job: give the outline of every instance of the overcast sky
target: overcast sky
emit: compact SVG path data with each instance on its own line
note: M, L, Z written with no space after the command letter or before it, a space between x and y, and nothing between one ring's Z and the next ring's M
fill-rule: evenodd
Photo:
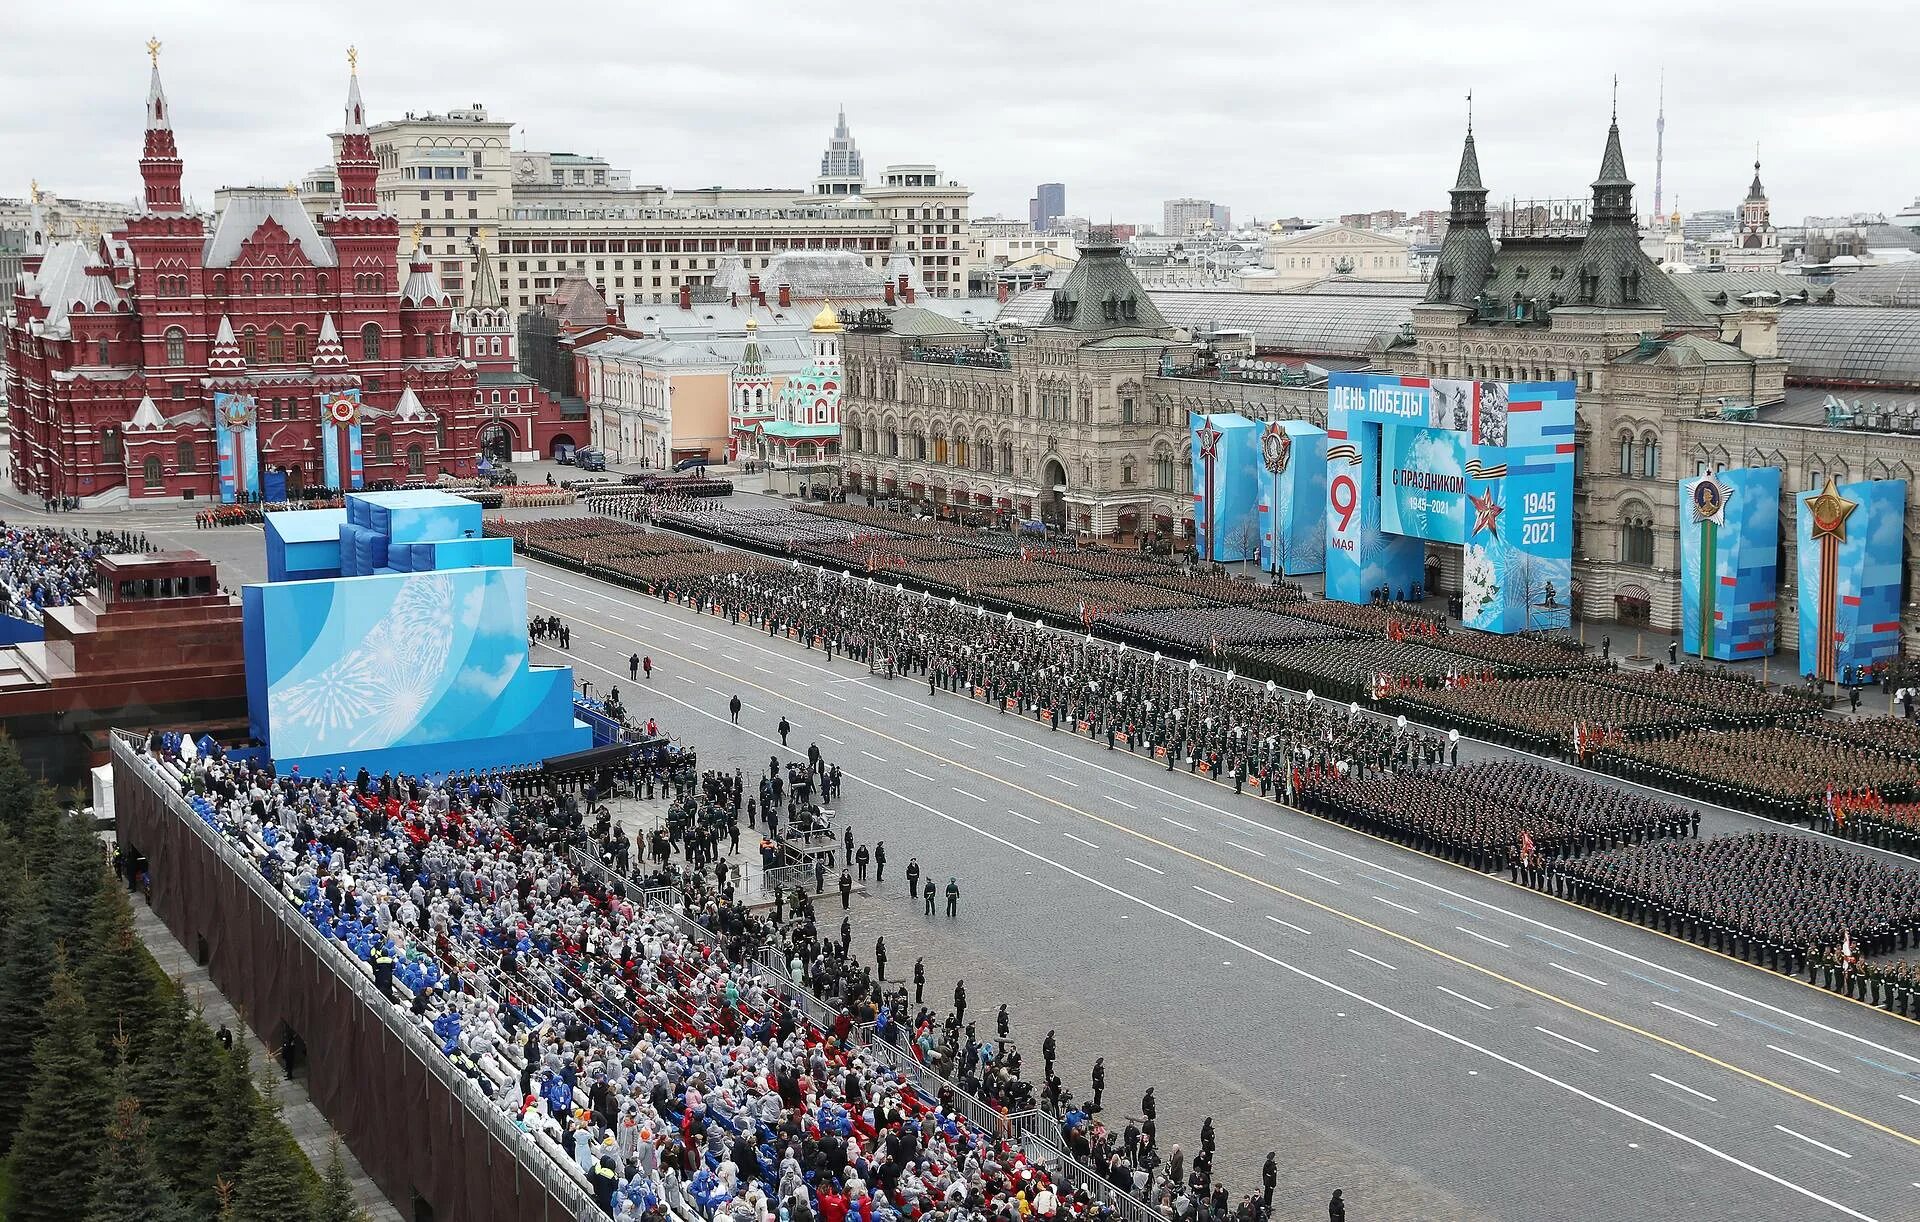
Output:
M156 35L189 194L206 207L216 186L293 181L327 157L326 132L340 123L348 43L358 44L365 98L374 121L479 102L522 127L527 146L597 154L632 170L636 184L805 187L843 101L872 181L887 162L931 161L974 189L973 213L1023 216L1035 182L1065 181L1069 213L1157 224L1165 197L1198 194L1232 206L1236 219L1444 206L1459 152L1466 92L1473 90L1481 164L1493 198L1586 194L1603 149L1611 75L1618 72L1625 151L1643 215L1652 208L1657 84L1666 67L1666 201L1689 210L1738 204L1758 140L1776 221L1854 210L1893 212L1920 193L1920 92L1902 44L1831 10L1778 0L1444 5L1425 0L1310 5L1276 0L1191 6L1121 0L1063 0L1047 5L652 0L640 5L247 0L88 0L76 15L48 2L10 5L0 56L0 195L24 195L30 178L63 195L127 199L136 194L147 37Z

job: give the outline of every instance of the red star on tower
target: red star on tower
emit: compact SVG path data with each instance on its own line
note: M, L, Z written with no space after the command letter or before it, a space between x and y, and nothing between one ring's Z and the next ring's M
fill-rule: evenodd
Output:
M1477 496L1469 495L1468 499L1473 504L1476 514L1476 520L1471 534L1477 536L1483 529L1496 538L1498 533L1497 519L1504 511L1504 507L1496 503L1490 487Z

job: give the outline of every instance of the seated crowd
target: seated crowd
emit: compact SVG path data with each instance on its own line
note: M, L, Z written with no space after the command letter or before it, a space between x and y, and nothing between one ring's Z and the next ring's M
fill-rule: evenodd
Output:
M847 938L822 938L804 894L764 918L687 874L685 913L632 903L579 851L607 834L570 796L536 792L496 775L278 777L256 765L205 754L183 760L156 737L153 765L321 931L362 962L382 993L409 1011L454 1065L554 1158L574 1163L609 1216L774 1222L1069 1218L1105 1214L1100 1192L1056 1187L1054 1172L1029 1156L1004 1117L1036 1099L1005 1036L977 1038L972 1023L909 1006L904 988L889 995L848 953ZM1225 1189L1137 1178L1117 1139L1083 1112L1068 1112L1060 1141L1093 1159L1114 1186L1143 1186L1176 1217L1226 1211ZM928 1094L895 1060L896 1048L949 1074L1000 1109L991 1126L969 1122L947 1088ZM796 1004L752 966L763 955L844 1007L826 1030L806 1024ZM739 780L712 773L700 780L708 804L738 810ZM849 1037L854 1020L875 1022L879 1044L868 1047Z
M68 605L97 587L95 560L102 555L146 551L146 536L125 532L87 531L0 525L0 614L35 623L41 622L45 608Z

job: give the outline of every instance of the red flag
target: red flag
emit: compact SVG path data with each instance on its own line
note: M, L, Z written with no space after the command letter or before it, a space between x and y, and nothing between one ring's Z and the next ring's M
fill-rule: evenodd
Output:
M1536 851L1534 843L1529 831L1523 829L1520 836L1520 851L1522 864L1532 866Z

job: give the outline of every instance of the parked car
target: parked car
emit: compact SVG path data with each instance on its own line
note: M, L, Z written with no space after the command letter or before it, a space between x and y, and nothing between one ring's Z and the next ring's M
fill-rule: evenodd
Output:
M706 456L698 455L683 459L674 464L674 470L682 472L699 468L704 468L710 461Z
M606 471L607 463L606 456L603 451L590 448L583 448L575 451L573 455L573 463L579 469L585 471Z

